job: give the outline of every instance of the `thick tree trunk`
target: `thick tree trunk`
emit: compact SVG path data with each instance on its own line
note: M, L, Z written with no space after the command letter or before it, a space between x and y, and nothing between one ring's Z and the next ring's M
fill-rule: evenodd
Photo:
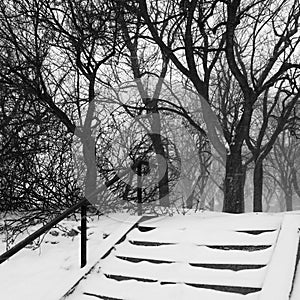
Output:
M286 207L286 211L292 211L293 209L292 193L288 191L287 193L285 190L285 197Z
M189 196L186 201L186 208L188 209L192 209L193 207L194 192L193 190L192 192Z
M254 188L253 195L253 211L256 212L262 212L262 203L263 183L263 163L261 160L257 160L255 164L253 176L253 190Z
M153 134L150 134L154 149L156 154L156 158L158 166L158 180L159 198L159 202L161 206L166 206L166 207L170 205L169 198L169 185L168 166L165 151L163 146L163 142L160 134L156 134L152 133Z
M235 151L230 153L227 157L226 164L226 171L224 185L224 196L223 211L230 213L244 213L244 191L245 175L245 171L242 162L241 150Z
M161 133L161 120L160 115L158 109L158 100L155 98L151 99L146 100L148 111L150 114L151 129L151 133L149 133L154 149L156 155L156 159L158 166L158 178L159 200L159 205L167 207L170 205L169 196L169 183L168 168L167 157L162 138Z

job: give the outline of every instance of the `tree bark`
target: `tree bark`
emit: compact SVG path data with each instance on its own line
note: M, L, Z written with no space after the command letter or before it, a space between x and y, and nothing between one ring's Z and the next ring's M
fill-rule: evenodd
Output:
M126 45L130 53L131 66L137 87L144 104L147 108L147 112L150 118L151 130L149 136L152 142L156 157L158 168L158 175L159 179L158 183L159 195L159 204L162 206L170 206L169 195L169 186L168 165L161 135L161 121L158 109L158 99L162 86L162 80L166 75L169 58L164 61L155 90L153 98L149 98L147 90L141 80L142 76L139 59L137 38L139 27L136 32L137 35L131 38L124 18L121 16L122 31L125 39Z
M262 203L263 183L263 162L260 160L259 160L255 162L255 164L253 176L253 211L256 212L262 212Z
M233 151L227 155L226 166L226 171L224 185L224 195L223 212L234 213L244 213L244 193L245 173L245 169L242 163L241 148L237 151Z
M299 198L300 198L300 188L298 183L297 172L295 167L293 165L291 168L292 181L294 188L295 191Z
M286 207L286 211L291 211L293 210L293 206L292 195L290 192L286 192L285 190L285 195Z
M97 187L97 170L96 161L95 144L94 140L92 136L85 136L83 141L82 139L83 147L83 151L84 159L86 167L85 182L85 196L89 201L92 205L97 203L97 197L94 193ZM89 195L93 194L93 196Z
M143 100L146 105L148 115L150 119L151 128L151 132L149 132L149 136L152 142L156 158L158 170L158 179L159 201L159 205L167 207L170 205L169 196L169 186L168 165L166 152L164 148L164 145L161 134L161 119L160 114L158 108L158 99L154 98L150 99L148 98Z
M91 204L97 204L97 196L93 194L97 186L97 175L96 152L96 146L95 139L92 134L92 122L94 115L96 107L94 100L95 96L95 75L93 78L89 78L90 81L89 86L89 103L88 107L81 137L81 141L83 145L83 154L86 167L85 182L85 195ZM89 196L92 194L94 196Z
M169 183L168 168L167 161L162 139L160 134L152 133L150 135L152 141L156 156L156 158L158 166L158 180L159 198L159 202L161 206L165 206L166 207L170 205L169 196Z

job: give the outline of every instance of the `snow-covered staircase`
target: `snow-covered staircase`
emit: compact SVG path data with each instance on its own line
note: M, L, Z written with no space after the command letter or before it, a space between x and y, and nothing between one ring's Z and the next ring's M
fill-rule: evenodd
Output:
M88 275L82 278L77 285L61 299L82 300L105 299L115 300L168 299L187 299L224 300L245 299L284 300L288 298L294 275L299 239L300 216L277 214L247 214L237 215L213 213L201 213L197 215L155 218L140 223L127 233L113 248L108 254L101 258ZM286 276L279 283L274 285L274 278L282 275Z

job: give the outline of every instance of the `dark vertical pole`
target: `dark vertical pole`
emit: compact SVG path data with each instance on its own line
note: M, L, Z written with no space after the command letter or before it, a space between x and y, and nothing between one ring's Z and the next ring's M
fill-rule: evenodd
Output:
M142 214L142 177L141 179L142 172L142 165L140 162L137 167L137 193L138 211L138 215L141 216Z
M81 207L81 268L82 268L86 265L87 261L87 203L84 203Z

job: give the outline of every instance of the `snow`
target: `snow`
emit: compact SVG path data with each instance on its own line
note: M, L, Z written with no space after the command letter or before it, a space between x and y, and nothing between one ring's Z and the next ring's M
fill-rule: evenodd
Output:
M299 300L300 298L300 262L298 262L298 265L296 273L294 285L291 295L291 300Z
M300 220L299 216L285 215L283 220L280 233L278 238L276 247L272 257L272 260L268 268L263 288L261 292L261 300L276 299L285 300L289 299L289 295L291 290L295 267L299 240L299 236ZM281 280L278 280L279 273ZM273 283L276 282L276 285Z
M0 265L0 280L1 284L0 295L0 299L13 300L54 300L58 299L68 290L73 286L76 281L83 276L99 258L99 251L93 251L93 249L99 250L99 245L103 240L104 235L110 234L127 221L130 215L124 214L115 214L108 216L103 216L99 218L94 218L88 225L88 234L89 238L88 243L88 265L81 269L80 266L80 255L79 250L80 234L72 238L60 235L54 236L49 233L45 237L39 250L33 250L26 248L22 250L10 259ZM70 221L62 221L60 225L71 228L79 224L78 222ZM5 245L3 242L1 245L3 252L5 249ZM58 231L56 228L52 230Z
M88 295L99 295L110 298L123 299L174 299L258 299L259 293L254 290L261 288L266 274L267 267L262 267L270 262L282 219L283 215L273 215L252 214L240 216L216 213L202 213L197 215L164 217L151 219L140 224L138 229L133 229L122 243L116 245L108 257L100 261L96 266L93 273L88 276L87 280L82 281L67 300L88 299ZM243 241L242 245L250 246L257 245L266 245L270 247L250 251L240 250L217 249L206 245L219 246L221 240L221 245L238 245ZM204 267L198 264L247 265L257 265L256 269L245 269L238 271L227 269L210 268ZM247 295L204 288L202 285L220 287L245 287L253 290ZM238 230L254 230L273 230L256 235L234 231ZM153 261L160 261L163 263L153 263ZM144 232L145 227L151 230Z
M261 287L261 283L265 275L266 267L258 269L247 269L238 271L228 270L218 270L200 267L192 267L189 263L185 262L166 264L160 264L156 265L145 261L134 264L134 269L130 262L116 258L115 256L112 256L101 264L101 271L105 274L119 275L124 276L138 278L144 278L146 273L148 279L157 280L161 282L175 282L198 283L214 285L244 286ZM100 265L97 270L100 272Z
M116 214L92 219L88 225L88 265L80 270L79 255L80 234L72 237L62 235L61 231L55 228L45 236L40 249L34 250L28 248L24 249L6 262L0 265L0 299L15 300L56 300L60 299L73 300L85 300L98 299L87 294L91 294L130 300L141 299L174 300L178 299L233 300L237 299L250 300L286 300L288 296L294 274L296 253L298 245L300 221L300 213L276 214L253 213L237 215L209 212L205 212L186 216L160 217L143 222L139 231L137 227L128 233L125 240L118 244L115 243L131 228L138 218L127 214ZM254 291L246 295L233 292L226 292L192 285L199 283L203 285L262 288L259 292ZM194 264L223 264L260 265L253 269L246 269L235 271L228 269L217 269L194 265ZM215 245L271 246L249 251L223 248L216 250ZM300 300L300 268L298 268L291 300ZM74 221L63 221L60 225L77 230L79 223ZM253 234L235 231L263 230L268 230L259 234ZM122 257L140 258L145 260L134 262L122 259ZM62 297L82 278L71 295ZM100 259L114 243L116 245L107 257ZM128 279L118 281L107 276L122 276ZM154 263L150 260L164 260L166 263ZM140 230L146 227L151 230L146 232ZM0 246L3 251L5 246L3 242ZM144 277L151 282L141 281Z
M269 230L277 229L281 222L284 214L247 213L245 214L230 214L215 212L201 212L203 213L191 215L187 218L183 215L178 215L171 217L160 217L143 222L143 226L148 227L156 227L170 229L185 229L202 230L202 231L215 229L232 230L258 230L262 228Z
M96 298L85 297L80 293L92 290L95 295L107 295L119 299L142 300L154 300L152 299L163 300L169 299L176 300L197 300L201 299L208 300L258 300L258 293L254 293L246 295L242 295L234 293L226 293L219 291L197 288L182 283L178 284L162 285L159 283L152 283L138 282L134 280L122 281L118 282L117 284L111 280L104 277L94 275L89 281L86 281L86 285L80 286L76 294L73 295L72 300L85 300L98 299Z
M197 245L228 245L272 245L275 241L278 234L278 229L270 232L264 232L258 235L254 235L243 232L226 231L221 229L219 230L215 229L213 236L210 230L206 228L183 230L182 228L182 234L178 234L178 230L171 228L157 228L147 232L142 232L137 229L133 229L127 236L128 240L148 242L175 243L184 243L189 242L193 243Z
M174 262L179 262L188 261L192 263L238 264L246 264L250 262L253 264L264 264L268 263L272 252L272 247L263 250L252 252L247 251L229 250L231 251L214 249L203 246L199 246L192 244L163 245L158 247L156 246L136 246L129 243L122 243L122 244L115 246L119 256L128 257L133 257L147 259L162 260Z

